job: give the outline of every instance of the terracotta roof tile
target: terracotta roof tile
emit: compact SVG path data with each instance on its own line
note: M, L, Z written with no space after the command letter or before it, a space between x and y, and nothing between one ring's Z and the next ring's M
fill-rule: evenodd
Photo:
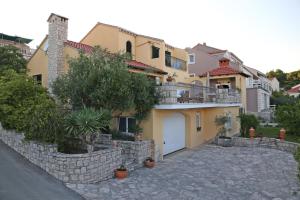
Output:
M68 40L65 42L65 44L74 48L82 50L86 53L91 53L93 51L93 47L92 46L81 43L76 42Z
M163 74L167 74L168 73L162 70L151 66L141 62L139 62L135 60L130 60L132 61L127 61L127 64L132 67L144 70L149 70L153 71L157 73Z
M212 70L201 75L202 76L207 76L207 74L208 72L210 76L215 76L230 75L239 74L243 73L230 67L219 67L217 68Z
M291 93L300 93L300 85L296 87L295 86L291 88L291 89L286 92Z

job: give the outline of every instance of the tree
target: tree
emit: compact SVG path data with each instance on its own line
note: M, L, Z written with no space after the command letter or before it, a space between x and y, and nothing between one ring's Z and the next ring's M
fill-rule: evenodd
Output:
M127 57L119 54L112 54L98 47L96 47L91 55L80 54L78 58L71 59L69 63L70 69L68 73L58 78L53 84L53 93L64 103L69 103L74 110L79 110L85 107L91 107L97 109L109 109L112 113L113 117L118 117L125 111L135 111L136 117L140 120L146 117L147 114L157 101L157 97L153 83L146 75L140 74L133 74L128 71L128 67L126 63Z
M19 49L13 46L0 46L0 74L2 74L5 70L12 69L19 73L21 72L25 73L26 71L26 61L23 57L21 53L20 54Z
M45 88L38 84L30 77L25 74L19 74L12 70L6 70L0 78L0 120L3 127L7 129L14 129L20 132L25 132L25 139L31 139L49 142L54 142L56 139L56 131L57 124L53 121L56 116L56 105L53 99L50 98Z
M244 113L239 116L241 125L241 129L240 131L242 136L245 137L248 133L250 128L252 127L256 129L259 125L259 122L255 115L249 114L244 114Z
M287 130L287 132L291 134L300 135L300 102L298 101L297 103L291 104L282 105L277 108L275 113L277 122L283 127Z

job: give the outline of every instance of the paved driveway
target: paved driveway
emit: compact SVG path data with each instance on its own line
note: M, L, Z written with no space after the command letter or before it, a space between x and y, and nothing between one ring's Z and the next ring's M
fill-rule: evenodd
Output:
M17 153L15 152L2 142L0 140L0 200L82 200L83 198L79 195L73 191L66 187L59 181L52 177L36 166L32 164Z
M80 193L89 200L104 199L140 199L183 200L187 199L216 200L266 200L270 199L277 200L300 200L299 186L297 178L297 164L292 155L287 153L276 150L260 148L247 148L229 147L225 148L208 145L196 150L188 150L170 156L158 164L155 168L151 169L142 168L131 173L129 178L120 181L115 179L102 182L98 184L85 184L77 185L69 184L68 186Z

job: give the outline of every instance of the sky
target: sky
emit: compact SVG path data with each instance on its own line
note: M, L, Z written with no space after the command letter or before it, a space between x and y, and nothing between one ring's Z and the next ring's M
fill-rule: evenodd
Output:
M0 32L11 35L16 35L33 39L29 46L36 48L48 32L47 19L52 12L69 18L69 26L68 39L79 42L85 35L97 22L101 22L122 27L136 33L164 39L169 44L180 48L191 47L204 42L209 46L231 51L241 59L245 65L252 67L264 72L279 68L286 72L300 70L300 0L83 0L78 1L56 0L11 0L0 2Z

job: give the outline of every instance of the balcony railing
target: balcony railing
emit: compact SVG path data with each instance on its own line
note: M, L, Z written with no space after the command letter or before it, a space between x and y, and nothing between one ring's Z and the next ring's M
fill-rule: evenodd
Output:
M168 68L169 67L181 70L186 71L187 67L186 61L176 58L166 54L165 57L165 64Z
M157 87L160 93L160 104L169 104L192 103L241 103L240 93L236 90L232 89L219 89L208 87L192 84L181 83L177 83L169 82Z

